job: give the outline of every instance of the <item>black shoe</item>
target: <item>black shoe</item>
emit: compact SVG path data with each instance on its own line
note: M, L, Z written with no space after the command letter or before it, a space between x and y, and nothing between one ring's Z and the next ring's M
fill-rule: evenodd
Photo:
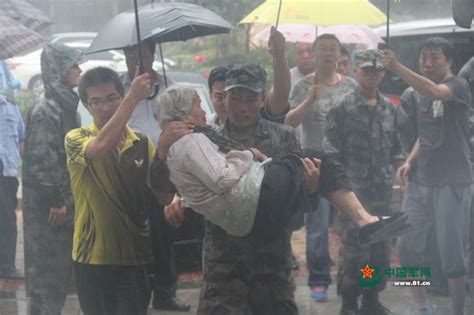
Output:
M24 279L24 274L16 269L15 267L10 267L12 268L2 269L0 273L0 278L7 279L12 279L19 280Z
M343 305L340 311L340 315L360 315L364 313L360 313L358 309L356 308L352 308L346 307Z
M154 309L173 311L182 312L186 312L190 310L191 306L181 301L175 297L165 300L161 300L161 301L154 299L152 304Z
M378 297L374 298L365 298L365 295L362 299L362 302L360 310L360 314L367 315L391 315L394 314L379 301Z
M340 315L357 315L361 314L359 311L359 305L358 307L357 297L353 296L347 296L343 295L342 298L342 306L340 311Z

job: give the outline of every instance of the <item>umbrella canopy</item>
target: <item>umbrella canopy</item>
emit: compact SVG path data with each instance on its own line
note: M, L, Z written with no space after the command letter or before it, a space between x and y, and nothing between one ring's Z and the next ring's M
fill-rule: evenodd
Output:
M267 0L240 21L240 23L259 23L273 25L278 21L285 24L333 25L354 25L358 24L373 25L378 25L386 22L386 16L376 7L367 0ZM281 5L281 12L278 20L280 3Z
M37 32L38 32L49 26L54 22L39 9L24 0L0 0L0 15L4 15L29 28Z
M5 16L0 15L0 60L7 59L28 49L36 46L44 42L45 40L41 35L37 33L17 22Z
M334 34L342 43L351 44L365 44L369 46L377 46L378 43L384 43L383 39L372 30L372 29L365 25L348 25L326 26L303 25L291 24L281 24L278 28L288 42L313 42L319 34ZM270 26L257 34L256 34L255 38L260 41L267 41L270 34Z
M197 5L184 3L152 3L138 8L138 14L140 22L140 32L142 40L151 39L158 43L177 41L183 41L192 38L214 34L227 33L232 29L232 25L212 11ZM134 11L130 10L122 13L111 19L102 29L89 48L87 53L91 53L114 49L120 49L137 44L136 27Z

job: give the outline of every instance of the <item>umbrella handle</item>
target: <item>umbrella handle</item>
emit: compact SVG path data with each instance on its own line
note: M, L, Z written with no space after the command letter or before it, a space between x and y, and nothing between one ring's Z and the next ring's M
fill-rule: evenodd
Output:
M156 83L154 85L154 90L153 94L146 98L148 100L150 100L154 99L157 95L159 91L159 85L160 84Z
M279 3L278 11L277 16L276 25L275 23L275 28L278 29L279 22L280 16L281 11L282 3L283 0L280 0Z
M134 4L135 22L136 30L137 42L139 62L139 73L142 74L144 73L143 60L143 56L142 52L141 41L140 28L138 11L137 0L134 0Z

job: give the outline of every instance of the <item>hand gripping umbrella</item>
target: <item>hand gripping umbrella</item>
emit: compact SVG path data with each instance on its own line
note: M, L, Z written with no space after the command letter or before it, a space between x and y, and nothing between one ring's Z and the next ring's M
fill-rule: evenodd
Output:
M159 44L167 42L178 41L184 41L192 38L214 34L227 33L232 29L232 25L213 12L203 7L197 5L185 3L151 3L138 8L136 0L134 0L134 10L124 12L114 17L108 22L104 26L85 54L115 49L121 49L139 44L143 40L149 40ZM141 52L138 60L142 59ZM139 45L139 53L141 48ZM161 57L163 60L163 53Z

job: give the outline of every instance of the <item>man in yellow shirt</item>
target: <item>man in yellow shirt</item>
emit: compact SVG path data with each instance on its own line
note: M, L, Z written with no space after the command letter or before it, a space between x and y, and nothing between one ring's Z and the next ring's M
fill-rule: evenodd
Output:
M156 151L150 139L129 129L126 124L131 114L138 103L150 94L150 76L146 73L135 77L127 94L124 96L124 89L119 77L113 70L106 68L95 68L84 74L79 85L79 93L82 102L95 121L89 126L72 130L66 136L65 143L67 154L67 164L71 179L71 186L76 206L74 238L72 255L78 295L82 311L86 314L146 314L150 296L150 289L145 268L153 259L151 248L150 230L147 212L150 198L155 198L149 186L150 166Z

